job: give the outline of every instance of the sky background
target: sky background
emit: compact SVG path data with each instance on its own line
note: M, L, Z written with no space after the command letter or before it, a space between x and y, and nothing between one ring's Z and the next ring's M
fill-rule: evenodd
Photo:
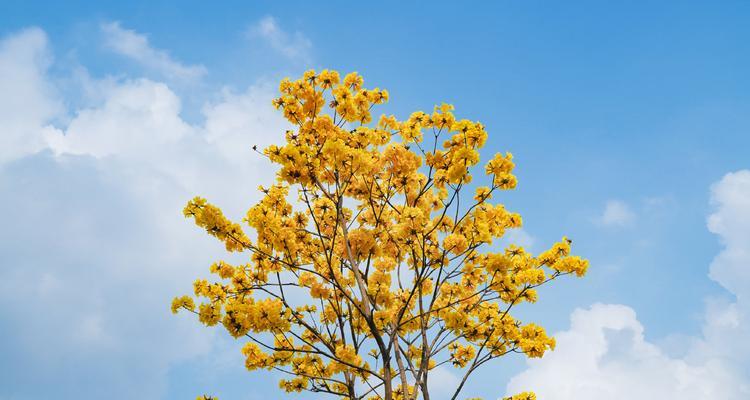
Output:
M348 3L284 2L35 2L7 0L0 3L0 209L5 210L0 243L0 399L183 399L210 392L223 400L277 398L277 375L245 372L240 344L218 329L205 329L189 316L169 314L170 298L190 291L193 278L207 275L209 263L225 257L223 247L181 216L182 205L195 194L207 197L237 220L259 196L256 187L273 181L273 171L248 149L281 141L287 125L270 104L279 80L310 68L360 72L367 86L389 89L392 100L376 112L402 116L445 102L455 104L457 117L483 121L490 135L483 155L511 151L517 164L518 188L497 198L524 217L524 227L510 238L539 252L566 235L574 240L574 251L592 261L585 279L562 281L540 292L539 304L522 309L523 316L557 333L558 350L533 363L513 356L487 366L470 380L465 395L492 399L532 388L544 399L750 399L750 201L750 2L501 2L476 4L380 2L365 6ZM436 398L458 380L456 370L437 370Z

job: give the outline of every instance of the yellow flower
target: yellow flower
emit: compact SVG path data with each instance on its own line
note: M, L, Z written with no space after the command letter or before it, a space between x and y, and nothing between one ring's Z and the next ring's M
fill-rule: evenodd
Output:
M335 85L339 84L339 75L337 71L334 71L325 69L319 74L318 81L322 88L329 89Z
M504 155L500 153L496 153L493 159L488 162L485 168L485 170L488 175L492 174L496 175L501 174L509 174L514 169L515 165L512 160L513 158L512 154L508 152Z
M219 321L221 317L221 309L219 305L213 304L204 304L199 305L199 320L203 323L208 326L216 325Z
M353 72L346 75L344 79L344 85L351 88L352 90L357 91L361 88L363 83L363 79L360 75L355 72Z
M175 297L172 302L171 309L172 313L177 313L179 309L183 308L192 311L194 310L195 306L194 302L192 298L188 296L183 296L179 297Z
M481 186L476 189L476 195L474 196L474 200L478 202L483 202L486 200L491 199L491 190L489 187L485 186Z
M465 236L458 234L451 234L446 237L443 242L443 247L448 251L455 254L459 254L464 252L468 247L468 242Z
M509 397L505 397L501 400L536 400L537 398L534 392L523 392Z
M451 361L454 366L462 368L466 366L469 362L473 360L475 356L475 349L472 345L463 346L457 342L453 342L449 347L451 356Z
M277 171L275 182L258 187L262 198L248 209L241 221L249 232L204 198L196 197L189 201L182 212L230 251L248 256L234 265L220 260L209 266L214 280L196 279L192 291L202 301L198 307L191 296L176 297L171 303L172 313L184 308L197 314L200 322L209 326L220 324L233 338L249 337L242 349L247 370L267 369L284 373L280 388L289 392L311 391L346 398L413 400L434 367L447 363L463 369L514 352L538 358L556 345L541 326L517 320L514 305L535 302L542 294L541 287L563 275L584 276L589 261L571 254L571 242L565 238L536 257L517 245L497 251L495 241L523 223L520 215L491 200L496 190L513 190L518 184L511 153L498 153L476 174L489 133L481 122L457 118L453 105L442 103L429 113L417 110L404 119L383 115L372 121L376 107L390 100L387 89L364 87L364 78L355 72L341 77L337 71L325 69L319 72L310 69L297 79L282 79L274 106L291 125L280 141L261 151ZM531 392L513 396L505 400L536 400ZM362 394L375 381L377 393ZM476 189L467 187L476 178Z

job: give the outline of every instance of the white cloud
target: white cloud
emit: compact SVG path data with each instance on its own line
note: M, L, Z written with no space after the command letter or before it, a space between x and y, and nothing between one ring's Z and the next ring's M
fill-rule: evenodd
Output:
M710 277L734 293L744 301L749 301L750 291L750 171L744 170L728 174L711 188L711 202L717 209L708 219L708 229L719 236L725 247L713 261L710 268Z
M101 157L119 153L135 154L154 151L162 151L164 147L174 143L189 134L191 127L180 118L180 99L164 84L141 79L134 81L128 81L112 87L105 95L104 104L98 107L80 110L65 131L49 138L51 148L57 153L75 154L79 155L84 154Z
M249 29L248 34L251 36L258 36L262 38L275 50L290 59L305 62L309 61L312 45L311 41L300 32L288 33L281 28L275 18L271 16L266 16L259 21Z
M638 322L634 311L626 306L597 304L586 310L578 309L572 314L570 330L556 334L557 349L540 360L530 360L528 369L510 380L508 387L508 394L531 390L535 391L540 398L551 400L627 400L636 398L646 400L668 399L695 400L711 398L732 399L745 399L748 393L739 386L739 380L722 360L709 360L693 364L684 359L670 358L657 346L644 339L642 325Z
M31 28L9 36L0 40L0 126L0 164L41 150L46 147L44 136L52 129L47 125L62 113L62 106L52 85L47 79L47 70L53 59L49 51L46 34L38 28Z
M595 221L599 225L607 227L624 227L631 226L635 220L635 214L632 210L629 205L622 201L618 200L609 200L605 205L603 212Z
M4 334L0 349L0 370L0 398L10 395L27 399L48 398L53 394L63 398L159 398L165 393L169 368L176 363L207 352L213 344L213 334L187 315L173 317L168 313L171 296L190 292L192 279L205 273L210 262L224 255L222 244L213 241L180 214L185 202L194 195L202 195L225 208L229 216L237 219L258 196L257 185L273 182L274 169L259 167L265 159L249 150L253 144L264 145L281 140L288 123L271 107L272 86L262 84L238 93L226 89L203 108L204 121L190 124L180 116L182 100L165 83L144 79L84 79L82 91L97 89L85 108L63 110L53 95L54 80L44 73L51 61L45 33L33 28L0 41L0 117L12 120L12 129L0 128L0 188L0 207L10 211L3 219L7 228L0 231L0 328ZM69 121L55 130L46 124L58 114L70 115ZM21 79L10 79L6 73L17 73Z
M101 30L104 37L104 43L107 48L121 55L129 58L139 63L145 67L153 70L172 80L193 81L205 75L208 71L201 65L186 65L174 60L166 51L153 48L146 36L133 30L122 28L118 21L101 24Z
M232 159L239 160L255 156L247 151L255 144L260 150L273 143L278 143L282 133L291 128L278 112L269 105L275 94L274 89L269 85L262 84L249 88L243 93L236 93L226 88L222 91L221 100L216 103L207 104L203 109L206 120L205 124L206 140L211 144L219 147L225 156Z
M0 232L0 323L3 331L1 370L6 371L0 379L0 397L12 393L23 399L50 398L49 387L61 398L101 398L103 388L107 388L107 398L126 398L139 395L157 399L166 387L166 375L170 365L208 351L212 337L187 318L169 318L168 304L171 296L189 288L189 274L197 275L210 260L209 253L216 248L198 238L179 216L179 207L188 194L165 179L134 176L113 159L97 161L89 157L66 157L56 160L47 152L14 162L0 170L0 208L13 211L6 214L5 222L9 228Z
M701 337L689 337L682 340L683 350L679 356L669 356L661 347L647 341L643 335L644 329L631 308L621 305L595 305L586 310L577 310L572 314L570 330L555 334L558 341L557 349L539 360L529 360L527 369L512 379L507 386L507 394L532 389L542 398L550 400L629 399L657 400L666 398L685 399L716 399L737 400L750 398L750 377L747 372L750 365L750 345L746 342L750 334L750 237L750 171L745 170L728 174L711 188L711 197L715 210L708 218L708 229L719 236L724 247L711 264L709 276L720 284L736 297L735 303L722 299L708 299Z
M240 94L227 89L222 90L218 102L206 103L203 109L204 123L190 125L180 117L181 99L163 83L143 79L122 81L114 85L104 85L104 98L100 105L78 111L67 127L48 138L50 148L57 154L87 155L99 158L111 157L128 166L134 173L148 176L156 173L195 193L199 193L226 206L231 215L239 216L249 205L249 200L257 196L256 185L236 185L252 177L262 178L257 183L272 183L274 169L259 166L266 159L251 150L253 144L262 147L281 141L290 124L270 105L275 93L267 83L252 86Z
M711 203L715 208L713 213L708 217L707 224L710 231L718 235L723 246L722 250L713 260L710 266L709 277L725 288L737 299L733 302L723 299L713 299L708 303L703 331L705 340L698 342L693 350L696 357L720 357L731 360L737 364L750 368L750 344L747 340L750 335L750 169L727 174L711 188Z
M429 375L428 386L431 398L438 400L447 400L453 394L460 383L459 377L446 366L440 366L431 370Z

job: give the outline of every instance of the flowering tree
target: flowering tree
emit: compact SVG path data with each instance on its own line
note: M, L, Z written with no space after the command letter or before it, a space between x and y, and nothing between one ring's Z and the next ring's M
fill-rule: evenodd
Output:
M219 260L210 267L220 282L195 281L194 294L206 300L197 307L189 295L174 299L172 312L184 309L195 313L205 325L222 324L233 337L246 339L242 349L248 370L265 369L284 373L279 386L287 392L313 391L351 399L429 399L430 372L444 365L458 368L461 379L451 398L456 399L471 373L486 363L513 352L539 358L556 343L540 326L519 321L510 314L516 304L536 301L538 287L566 274L584 275L589 262L570 254L570 240L564 239L536 257L517 245L496 249L491 244L509 229L521 227L521 216L489 201L498 191L513 189L517 184L511 154L497 154L483 167L486 183L467 195L487 134L482 124L454 118L450 104L436 107L433 113L415 112L405 122L385 115L372 125L371 107L388 101L388 91L363 88L363 77L351 72L341 81L338 72L327 70L317 73L309 70L299 81L282 80L275 105L296 128L286 133L286 144L266 148L262 154L279 167L276 185L261 189L264 199L250 208L243 220L254 232L252 240L238 223L227 220L220 209L197 196L186 205L184 215L224 243L228 252L249 252L249 262L237 266ZM534 399L533 393L522 393L512 399Z

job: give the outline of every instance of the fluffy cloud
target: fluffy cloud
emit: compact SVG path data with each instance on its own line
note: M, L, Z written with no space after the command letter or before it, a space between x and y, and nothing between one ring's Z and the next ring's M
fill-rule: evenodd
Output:
M309 60L312 45L309 39L299 32L288 33L281 28L275 18L267 15L248 30L249 36L258 36L262 38L275 50L284 56L290 59L305 62Z
M104 35L104 43L107 48L161 74L168 79L175 80L190 81L198 79L207 73L206 68L200 65L186 65L172 59L168 53L162 50L156 49L151 46L147 37L132 30L122 28L118 21L101 24L101 30Z
M557 349L540 360L529 360L529 368L512 379L508 386L508 394L529 390L534 390L540 398L553 400L638 399L651 400L670 398L696 400L709 398L736 399L747 398L737 389L738 380L721 360L711 360L693 364L684 359L669 357L657 346L644 339L642 325L638 322L634 311L626 306L597 304L586 310L580 309L572 313L570 330L556 334Z
M607 227L624 227L632 225L635 220L635 214L625 202L618 200L608 200L602 214L595 220L599 225Z
M8 211L0 237L0 330L4 332L0 360L0 398L145 398L159 398L165 393L170 366L209 351L214 342L211 331L204 330L188 315L173 317L169 314L170 297L190 290L192 278L205 273L210 262L223 253L223 247L200 232L180 214L186 200L199 193L226 207L229 215L235 218L258 196L256 185L273 181L273 170L258 168L261 157L251 152L250 147L280 140L287 125L270 104L273 93L269 85L257 85L239 93L225 89L203 108L203 121L190 124L181 117L181 99L165 83L142 79L94 81L99 97L85 108L64 110L54 98L54 80L45 74L52 59L43 30L29 29L0 41L0 119L12 121L0 131L3 155L0 159L0 207ZM61 113L71 117L54 129L48 123Z
M438 366L430 371L428 386L431 398L438 400L447 400L453 394L460 383L460 379L449 367L443 366Z
M256 185L272 181L273 170L258 168L265 158L251 151L253 144L262 148L283 138L283 133L291 127L270 104L275 92L269 84L259 84L239 93L226 88L221 91L216 101L204 104L202 124L191 125L181 118L181 99L165 84L144 79L122 81L115 85L104 86L102 103L95 107L79 110L67 127L47 136L49 147L57 155L88 155L98 159L113 158L135 173L152 178L158 176L171 181L193 193L199 193L228 207L231 215L239 216L257 193ZM258 184L237 186L237 183L255 179Z
M711 263L709 277L727 289L737 299L733 303L723 299L712 299L708 306L703 332L705 340L698 342L693 350L694 357L718 357L732 361L736 365L750 368L750 343L746 342L750 334L750 170L742 170L725 176L711 188L711 202L715 209L708 219L708 229L718 235L724 247ZM746 381L745 389L750 393L750 382Z
M47 70L53 60L47 46L47 36L41 29L31 28L6 37L0 41L0 103L0 121L2 121L2 133L0 137L0 163L5 162L37 152L45 147L45 135L51 132L50 122L61 114L62 106L56 94L54 87L46 78Z
M710 269L710 277L735 294L741 302L750 302L750 261L750 171L744 170L728 174L720 181L712 187L711 201L717 209L708 219L708 229L719 236L725 247L712 263Z
M145 195L134 192L134 186L144 182L125 175L116 163L97 161L89 157L67 157L56 159L46 152L6 165L0 172L1 207L13 211L4 218L8 228L0 232L0 251L3 267L0 273L0 328L4 332L0 350L4 355L0 361L0 397L32 399L56 396L63 398L125 398L139 396L156 398L163 392L169 365L207 351L211 337L186 318L168 318L169 294L189 288L187 273L198 274L199 264L209 262L204 254L214 250L205 243L198 243L189 231L165 225L165 215L178 214L166 208L178 206L183 191L164 180L155 180L153 191Z
M557 349L540 360L529 360L528 369L513 378L508 385L508 393L534 389L541 398L552 400L625 399L637 398L646 400L670 398L689 399L717 398L730 400L750 397L750 377L747 372L750 349L745 339L750 335L750 239L750 171L745 170L728 174L711 188L711 201L716 210L708 217L708 230L719 235L724 248L711 264L709 276L723 286L736 297L736 303L714 298L708 301L702 337L689 338L683 356L676 357L670 356L658 346L647 341L643 336L644 327L638 322L634 310L626 306L597 304L588 309L578 309L571 315L571 329L556 334L558 341Z
M165 147L173 145L189 134L192 128L179 117L180 99L164 84L141 79L122 83L111 88L105 95L104 103L94 108L79 110L64 132L58 130L57 135L49 137L50 147L58 154L87 154L98 158L115 154L139 155L149 152L162 152Z

